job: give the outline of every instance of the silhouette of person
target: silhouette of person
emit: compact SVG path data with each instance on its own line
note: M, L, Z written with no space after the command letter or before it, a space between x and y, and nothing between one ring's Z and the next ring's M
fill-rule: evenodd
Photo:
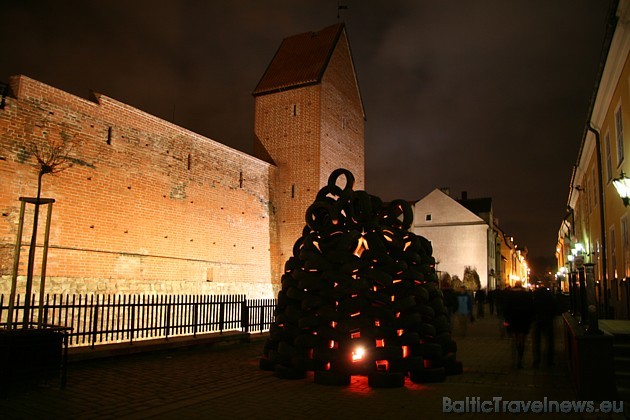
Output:
M472 299L470 295L466 290L466 288L462 286L459 291L457 295L457 308L455 314L463 337L466 336L469 319L471 318L472 312Z
M492 315L494 314L495 300L496 289L492 289L487 292L487 300L488 304L489 314Z
M545 354L547 366L553 366L554 346L554 321L557 311L557 305L554 295L545 287L540 287L533 292L533 304L535 316L533 332L533 364L534 368L539 368L541 360L541 342L544 337L546 344Z
M484 307L486 299L486 293L485 289L478 289L475 295L475 298L477 306L477 317L479 318L483 318L484 316Z
M517 281L512 289L505 292L503 309L508 333L512 335L517 357L517 368L523 368L523 360L526 337L530 329L534 314L533 301L531 293L522 287L522 281Z

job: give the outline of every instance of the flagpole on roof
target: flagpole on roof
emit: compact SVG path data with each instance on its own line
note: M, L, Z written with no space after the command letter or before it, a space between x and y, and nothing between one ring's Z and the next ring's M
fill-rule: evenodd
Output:
M348 7L349 6L340 4L340 1L338 1L337 4L337 20L341 19L340 18L340 11L343 10L348 10Z

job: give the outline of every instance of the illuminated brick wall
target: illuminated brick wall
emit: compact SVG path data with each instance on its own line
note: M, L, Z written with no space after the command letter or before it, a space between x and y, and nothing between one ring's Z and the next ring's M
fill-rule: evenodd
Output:
M345 31L338 40L319 84L255 97L255 158L102 95L86 100L20 75L10 79L12 93L0 115L0 293L9 293L21 196L35 196L37 183L35 160L28 150L29 142L43 142L63 138L76 138L79 144L73 154L73 167L59 174L44 176L42 197L55 198L47 273L47 293L245 293L251 297L272 297L277 293L281 271L303 229L305 212L333 170L344 166L356 176L355 190L364 189L364 115ZM21 255L19 291L23 291L32 222L32 207L27 212ZM40 219L40 245L43 237L45 211ZM34 272L40 272L39 258Z
M326 184L332 170L342 167L350 170L356 178L355 190L364 189L364 116L346 37L343 33L326 68L321 83L263 95L256 96L254 129L256 137L255 155L277 164L278 172L274 198L279 235L278 248L273 250L272 260L277 270L281 270L284 263L291 255L293 244L301 236L305 221L305 211L314 200L319 189Z
M269 197L276 167L104 96L97 96L91 102L22 76L10 80L13 97L8 97L5 108L0 112L0 294L9 291L18 221L20 196L35 196L37 180L34 158L28 152L28 142L67 137L78 139L73 166L60 174L44 176L42 196L54 198L48 269L48 292L151 293L246 293L252 297L272 297L270 251L275 235ZM25 275L33 212L29 211L25 220L20 275ZM44 211L40 220L40 232L43 239Z

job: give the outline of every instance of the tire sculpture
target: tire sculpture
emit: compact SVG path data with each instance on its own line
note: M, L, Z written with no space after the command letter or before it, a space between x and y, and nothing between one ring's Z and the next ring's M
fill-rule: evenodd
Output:
M352 375L367 375L371 387L403 387L406 376L414 382L442 382L447 375L462 373L462 363L456 360L456 343L452 340L449 317L435 271L431 245L427 239L408 232L414 218L410 204L403 200L396 200L386 205L379 198L364 191L353 191L354 177L350 171L341 168L332 172L328 181L306 212L306 226L293 248L293 254L286 262L273 323L260 360L260 369L276 372L276 376L286 379L305 379L307 371L314 371L314 382L325 385L348 385ZM341 176L345 177L345 188L341 188L336 184Z

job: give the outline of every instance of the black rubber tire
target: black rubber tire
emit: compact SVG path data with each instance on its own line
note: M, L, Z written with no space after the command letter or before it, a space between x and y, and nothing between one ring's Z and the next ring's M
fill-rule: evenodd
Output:
M442 345L443 350L444 354L453 354L457 352L457 344L455 341L451 340L451 341Z
M321 385L336 386L346 386L350 385L351 379L351 375L337 372L333 371L317 370L314 373L314 383Z
M302 329L312 329L320 325L321 325L321 320L315 315L307 315L309 316L302 317L298 322L298 327Z
M449 320L447 316L443 314L439 315L436 315L433 320L432 324L435 326L437 334L439 335L450 332L451 328Z
M407 366L407 371L415 371L419 370L424 369L425 365L424 362L424 358L421 356L416 356L412 357L409 357L405 359Z
M343 317L343 315L334 309L328 306L321 306L317 311L317 315L322 321L327 322L339 322Z
M420 335L424 337L428 336L431 337L435 337L436 335L436 328L432 325L428 323L422 323L420 326L419 331Z
M420 355L428 359L431 358L440 357L444 354L443 351L442 346L436 343L424 343L420 345Z
M461 361L451 361L451 362L445 364L446 375L458 375L463 373L463 365Z
M272 361L265 357L264 357L259 360L259 367L261 370L268 371L275 371L275 368L276 364L272 362Z
M373 360L387 360L399 358L402 358L402 348L397 346L387 346L383 347L374 347L369 350L369 357Z
M282 365L275 365L275 376L282 379L288 379L292 380L299 379L304 379L306 376L306 371L302 370L295 369L295 368Z
M351 297L347 299L340 301L337 310L345 314L350 315L361 311L364 307L368 305L368 302L363 298L359 296L355 297Z
M321 344L321 338L316 335L312 334L300 334L295 338L294 342L294 346L297 348L310 349L315 347Z
M398 388L404 386L405 378L405 374L401 372L373 372L368 374L368 386L375 388Z
M434 383L443 382L446 378L446 372L444 368L427 368L414 371L411 371L409 376L411 381L415 383Z
M310 228L315 231L326 232L330 230L334 227L335 223L339 221L340 215L335 206L328 201L321 200L315 202L309 206L305 214L305 221Z
M298 353L295 347L285 342L282 342L278 344L278 348L277 352L281 355L289 358L294 356Z
M327 187L331 191L337 189L341 190L341 196L348 197L353 190L355 180L354 176L351 171L343 168L338 168L331 173L328 179ZM346 179L346 183L343 189L342 189L336 185L338 178L343 175Z
M287 296L292 299L301 301L306 295L304 291L305 290L300 289L296 287L290 287L287 291Z

